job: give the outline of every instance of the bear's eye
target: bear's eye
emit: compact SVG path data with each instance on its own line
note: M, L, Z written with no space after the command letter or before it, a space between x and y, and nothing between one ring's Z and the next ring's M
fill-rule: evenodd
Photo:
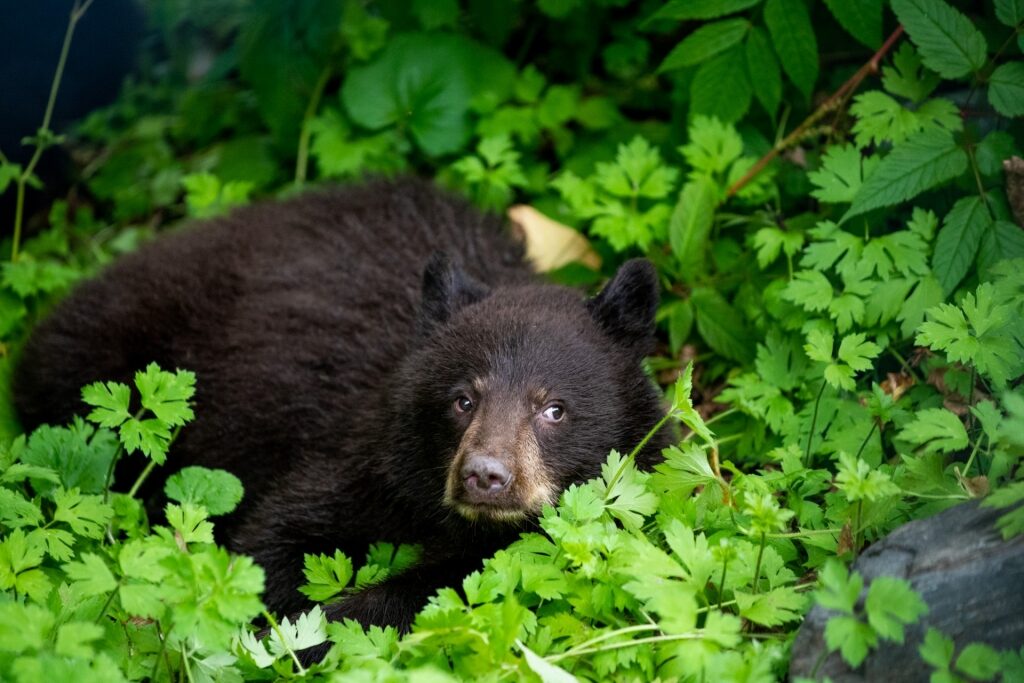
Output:
M474 405L472 400L468 397L463 395L457 398L454 403L455 410L459 413L467 413L473 409Z
M553 403L544 408L541 414L544 419L550 422L559 422L563 419L565 412L564 407L558 403Z

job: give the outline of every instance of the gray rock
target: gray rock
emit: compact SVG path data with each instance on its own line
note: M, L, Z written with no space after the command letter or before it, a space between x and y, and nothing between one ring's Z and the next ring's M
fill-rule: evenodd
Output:
M866 578L861 602L872 579L881 575L908 579L929 606L929 613L916 624L906 627L904 644L885 641L854 671L835 652L827 656L817 671L815 678L830 677L834 683L893 681L905 682L928 681L931 670L916 651L929 627L934 627L955 640L958 654L969 642L983 642L997 649L1019 649L1024 643L1024 534L1004 542L993 524L1006 510L979 507L974 501L953 507L930 518L907 523L867 549L852 567ZM825 650L824 625L835 612L815 606L808 614L794 642L789 676L810 676Z

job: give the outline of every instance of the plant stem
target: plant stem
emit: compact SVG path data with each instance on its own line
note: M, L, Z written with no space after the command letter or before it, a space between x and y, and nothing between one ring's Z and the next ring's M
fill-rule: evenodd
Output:
M828 113L839 106L860 84L867 76L878 72L880 62L891 49L903 32L903 26L899 25L874 55L834 93L826 100L792 132L776 144L750 168L746 174L727 189L726 198L732 197L755 177L776 157L782 152L805 137L811 129L816 124Z
M52 82L43 120L38 132L49 132L57 95L63 75L73 35L77 24L94 0L86 0L84 4L77 0L72 8L64 37L58 62ZM43 141L37 138L33 155L16 182L17 193L16 200L14 232L12 241L11 262L17 261L24 216L24 202L26 186L34 171L46 146Z
M261 613L271 626L279 639L281 644L292 658L300 676L305 675L306 671L297 657L294 651L290 648L281 631L277 622L265 608Z
M165 659L168 672L168 680L172 675L170 663L166 656L166 639L162 632L159 621L155 621L155 627L160 644L160 648L155 659L150 678L155 682L161 659Z
M980 434L975 443L969 458L964 467L963 474L964 477L968 477L970 468L979 450L984 434Z
M613 643L600 647L582 649L576 648L560 653L544 657L547 661L553 663L567 658L607 651L651 643L669 642L687 640L704 640L707 636L701 632L692 632L690 633L660 635L623 642ZM744 637L755 639L771 639L781 637L776 634L747 633Z
M151 459L145 468L136 480L128 493L128 497L135 497L139 489L146 479L157 465L156 461Z
M824 392L827 382L823 380L815 401L805 455L805 465L810 468L811 448L819 411L820 402Z
M294 185L298 187L304 184L307 176L309 147L311 134L310 123L317 113L326 85L333 73L333 66L329 63L322 69L312 92L303 117L298 146Z
M878 427L878 422L874 421L871 429L865 438L862 442L856 454L854 460L859 459L865 448L873 435L875 431Z
M855 514L855 520L853 532L853 544L854 542L853 552L854 560L858 556L860 544L861 527L863 504L863 499L859 499L857 502L857 506Z
M925 384L924 380L902 355L893 347L890 346L886 348L897 360L907 373L913 377L918 384Z
M607 499L615 485L621 477L629 463L635 460L636 456L653 436L661 429L670 418L674 416L674 411L670 411L658 421L655 425L644 437L640 442L621 463L609 482L606 492L605 501Z
M717 608L721 610L724 593L724 584L727 573L728 560L728 556L723 558L723 567L719 585L718 596L718 601Z
M753 583L753 594L757 594L759 591L759 585L760 575L763 553L766 543L766 534L762 532L755 568L755 573Z
M104 603L99 613L96 618L94 623L99 624L117 593L120 586L120 580L111 592L107 599Z

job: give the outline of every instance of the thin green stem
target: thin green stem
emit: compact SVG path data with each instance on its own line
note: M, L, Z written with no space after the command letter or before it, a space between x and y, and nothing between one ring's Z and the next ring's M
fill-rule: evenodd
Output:
M970 165L976 184L979 195L991 219L995 221L997 217L988 200L987 194L985 191L979 168L978 168L975 156L973 145L966 145Z
M897 360L907 373L913 377L918 384L925 384L924 380L908 362L896 349L889 345L888 350Z
M189 664L189 654L186 647L183 646L181 656L182 654L182 658L183 670L187 680L193 683L193 678L191 672Z
M656 643L689 640L702 640L708 637L700 631L690 633L660 635L621 642L613 643L599 647L582 649L574 648L565 652L544 657L547 661L553 663L565 659L594 653L603 652L651 643ZM775 639L783 637L782 634L770 634L748 633L742 636L753 639Z
M811 453L811 449L819 411L820 402L822 398L827 382L823 380L815 401L806 449L805 457L804 461L806 466L810 467Z
M76 0L70 14L64 37L58 62L52 82L43 120L39 130L40 134L49 132L57 95L64 72L69 51L76 25L94 1L88 0L83 4ZM26 186L34 171L46 146L43 141L37 138L33 155L16 182L17 191L16 200L14 232L12 240L11 261L17 261L24 217L24 203Z
M128 493L128 497L135 497L135 496L142 485L156 466L157 465L156 461L151 459L145 468L134 483Z
M723 557L723 566L718 589L718 601L717 608L721 611L724 594L724 585L727 572L728 560L728 556Z
M159 621L154 622L157 635L160 642L160 648L155 659L151 673L150 679L156 682L156 678L161 660L165 660L168 672L168 680L172 675L171 667L166 651L166 639L162 632Z
M670 411L658 421L654 427L648 432L640 442L621 463L609 482L606 493L605 500L607 499L616 484L623 474L628 464L634 461L636 456L656 433L666 424L668 420L674 416L674 411Z
M103 605L95 620L95 623L100 623L110 605L115 597L120 586L120 580L114 588Z
M872 428L862 442L855 456L855 460L859 459L878 426L878 422L876 421L872 424Z
M757 594L759 591L759 583L763 553L766 543L766 534L762 532L755 568L755 573L753 583L753 594Z
M311 135L310 124L318 110L326 85L333 73L333 65L329 62L321 71L312 92L303 117L298 146L294 183L296 187L303 185L307 176L309 148Z
M295 653L288 644L282 633L278 624L268 611L264 609L261 613L271 626L279 639L280 643L292 658L300 676L305 675L306 671Z
M970 468L979 450L982 441L985 435L979 435L979 436L975 443L971 453L964 467L963 474L964 478L968 476Z

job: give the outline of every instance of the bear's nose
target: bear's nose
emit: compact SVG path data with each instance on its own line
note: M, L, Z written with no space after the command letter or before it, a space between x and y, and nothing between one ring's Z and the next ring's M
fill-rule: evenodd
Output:
M466 491L473 497L495 495L507 487L511 479L511 474L506 466L498 459L492 456L479 454L473 454L468 457L461 469L461 473Z

